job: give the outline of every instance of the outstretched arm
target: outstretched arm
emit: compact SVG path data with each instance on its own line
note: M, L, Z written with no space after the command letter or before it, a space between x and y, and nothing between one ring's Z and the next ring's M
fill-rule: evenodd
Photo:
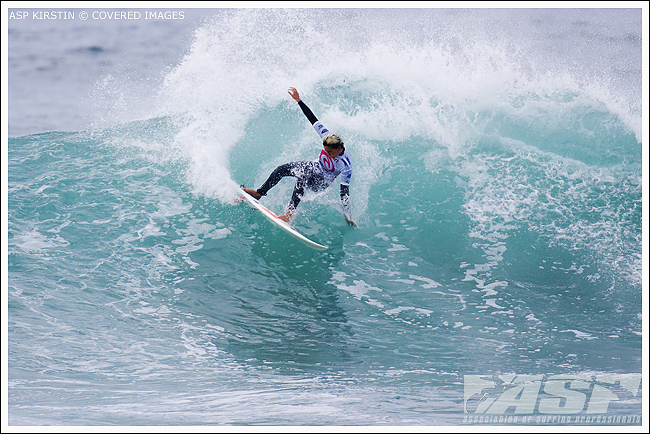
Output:
M318 120L313 113L305 103L301 101L298 91L294 87L290 87L288 92L292 97L298 103L307 118L313 126Z

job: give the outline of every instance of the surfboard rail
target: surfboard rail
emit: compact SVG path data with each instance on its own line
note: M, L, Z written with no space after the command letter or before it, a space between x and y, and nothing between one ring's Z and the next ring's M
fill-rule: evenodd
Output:
M292 227L286 222L282 220L276 215L264 206L256 199L241 189L241 195L246 202L251 206L262 213L269 221L302 243L311 248L320 251L328 250L328 247L315 242L303 235Z

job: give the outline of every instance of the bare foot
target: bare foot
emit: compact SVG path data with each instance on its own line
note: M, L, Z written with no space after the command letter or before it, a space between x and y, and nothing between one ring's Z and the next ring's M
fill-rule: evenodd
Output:
M285 215L281 216L279 216L279 220L280 219L287 223L290 223L290 220L292 216L291 212L287 212Z
M247 188L242 186L241 189L253 197L258 200L261 198L261 194L260 194L255 190Z

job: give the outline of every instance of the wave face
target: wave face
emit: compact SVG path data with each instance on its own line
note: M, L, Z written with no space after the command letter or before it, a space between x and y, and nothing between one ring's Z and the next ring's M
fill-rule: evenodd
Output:
M191 47L154 94L136 103L152 108L146 116L110 123L118 114L104 112L103 126L75 132L47 132L8 139L8 275L9 423L19 425L183 425L206 424L324 425L437 425L463 422L463 375L641 373L642 351L642 172L640 68L640 15L622 10L430 10L222 10L197 28ZM321 121L342 136L355 164L351 188L352 212L360 228L347 227L340 211L337 186L303 199L294 227L330 249L317 253L288 238L244 204L235 203L235 185L259 186L277 164L317 158L319 139L286 91L293 85ZM262 202L278 213L287 205L294 184L284 179ZM610 414L640 414L640 395L610 408ZM632 18L634 32L620 30Z

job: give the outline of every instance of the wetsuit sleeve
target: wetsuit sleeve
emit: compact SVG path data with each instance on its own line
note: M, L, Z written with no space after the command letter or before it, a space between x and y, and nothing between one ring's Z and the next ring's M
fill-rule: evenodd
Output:
M330 132L323 125L316 117L306 104L302 100L298 102L298 103L301 108L303 112L314 128L321 138L323 138Z
M305 103L302 100L298 102L298 103L302 110L305 115L312 125L317 122L318 122L318 120L313 113Z
M350 213L349 194L349 185L340 184L340 196L343 209L345 216L348 217L352 214Z

